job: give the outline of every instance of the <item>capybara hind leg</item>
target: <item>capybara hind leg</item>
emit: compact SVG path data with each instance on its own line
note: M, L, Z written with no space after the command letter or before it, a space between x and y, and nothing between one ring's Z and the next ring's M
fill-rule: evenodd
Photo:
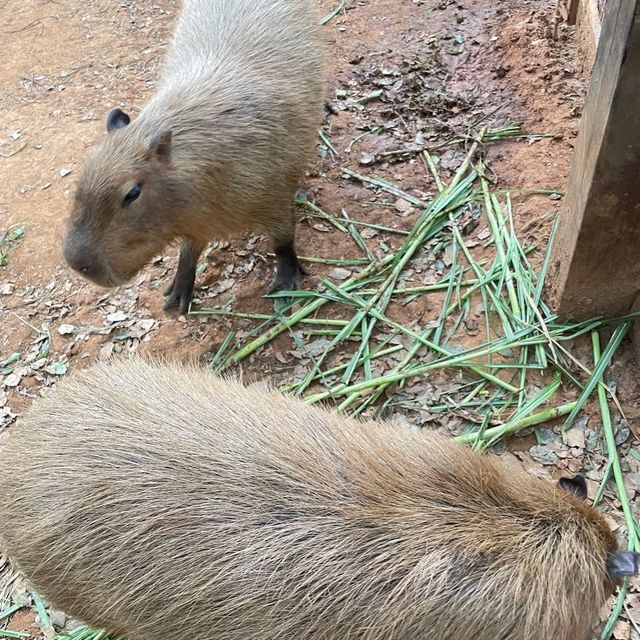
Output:
M302 276L306 275L306 271L299 261L296 253L293 239L287 243L275 246L276 264L276 274L268 292L272 293L280 291L292 291L296 289L298 276Z
M185 313L189 307L193 292L195 280L197 262L203 247L198 247L188 240L184 240L181 245L178 266L172 283L165 293L166 299L164 309L167 310L177 307L181 313Z

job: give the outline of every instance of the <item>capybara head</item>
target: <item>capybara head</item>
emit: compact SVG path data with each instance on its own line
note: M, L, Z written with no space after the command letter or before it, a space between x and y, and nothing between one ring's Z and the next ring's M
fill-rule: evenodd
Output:
M64 241L64 258L71 267L88 279L104 287L118 286L129 280L176 236L176 212L185 196L185 181L180 181L172 161L172 133L171 129L147 130L142 122L130 123L130 117L119 109L112 109L107 118L108 137L95 151L88 161L77 186L72 213Z

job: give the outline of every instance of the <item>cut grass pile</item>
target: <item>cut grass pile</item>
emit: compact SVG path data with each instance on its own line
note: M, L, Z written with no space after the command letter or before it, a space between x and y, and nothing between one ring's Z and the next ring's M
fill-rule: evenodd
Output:
M289 335L307 368L282 390L300 396L310 403L331 402L339 412L380 416L395 404L405 388L426 383L430 377L446 373L447 391L433 400L425 396L419 408L440 415L450 412L465 416L467 425L454 437L480 451L494 445L503 437L562 417L563 432L571 426L588 401L594 399L601 413L608 463L596 503L601 499L606 482L612 477L625 517L629 548L640 552L639 529L627 498L609 408L612 401L622 413L614 393L605 385L604 372L632 324L632 316L567 324L559 322L545 302L543 295L555 225L547 247L522 244L515 231L511 193L497 191L478 152L489 141L528 136L518 127L510 125L494 131L480 131L448 185L439 174L437 158L424 151L423 157L438 190L427 202L379 178L344 169L345 176L409 202L422 212L409 231L353 220L344 212L339 218L300 198L309 215L317 216L352 238L357 256L347 260L309 259L351 269L351 276L339 282L324 278L317 289L276 294L273 314L242 314L226 308L201 309L193 313L240 318L255 323L249 332L228 334L210 363L214 371L223 372L241 365L283 334ZM437 321L424 325L396 320L398 310L422 296L438 295L442 302ZM439 281L416 285L414 265L428 254L448 256ZM368 227L397 240L382 256L372 251L361 232ZM460 346L464 323L474 316L484 320L471 347ZM106 633L82 627L58 637L70 640L107 640ZM600 638L608 639L622 610L627 587L625 583ZM581 336L592 341L593 362L579 362L573 344ZM491 231L480 243L469 238L481 219ZM326 342L320 352L311 353L307 346L320 336ZM601 349L600 334L610 336Z
M441 181L434 158L424 153L439 190L431 202L425 202L378 178L364 176L345 169L345 174L422 208L421 216L409 232L351 220L345 213L340 221L307 202L307 208L350 236L363 257L327 263L359 268L353 276L339 283L324 278L318 290L276 293L281 300L273 314L242 314L224 308L200 309L195 314L226 316L259 321L239 340L232 331L223 342L210 365L219 373L243 363L283 333L288 333L310 364L304 376L282 388L311 402L334 401L337 411L358 414L375 407L379 416L393 401L393 393L407 384L443 370L455 370L458 386L448 390L446 401L428 407L433 413L464 409L472 424L457 438L481 448L489 447L505 435L566 415L565 428L569 427L595 391L602 373L631 325L632 316L567 324L560 323L542 298L555 228L536 271L529 256L543 247L522 245L515 232L510 192L500 197L492 187L485 164L474 159L479 145L494 139L505 139L495 131L483 131L448 186ZM443 301L438 321L421 328L416 322L404 324L393 319L389 311L393 305L405 306L417 297L439 292ZM448 254L450 265L436 284L407 286L405 276L427 246L431 254ZM613 330L610 341L591 369L571 352L574 339L606 327ZM358 231L363 225L401 236L402 242L382 258L375 258ZM454 339L461 334L461 325L477 310L479 300L485 325L482 338L470 348L462 348ZM479 260L471 248L466 230L473 228L482 213L491 230ZM307 351L308 338L319 335L327 338L327 345L319 356ZM563 384L565 395L575 389L576 401L553 404ZM548 378L548 384L531 395L542 374ZM524 135L518 128L510 126L503 129L516 138ZM331 305L332 316L321 317L319 312Z

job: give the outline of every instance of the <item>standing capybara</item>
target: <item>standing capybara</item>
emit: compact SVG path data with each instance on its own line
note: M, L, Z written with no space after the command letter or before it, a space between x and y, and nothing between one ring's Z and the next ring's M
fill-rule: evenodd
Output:
M564 480L562 488L532 477L492 456L481 456L440 436L351 420L263 389L249 389L198 370L133 361L93 369L58 385L17 424L0 456L0 515L2 544L33 585L57 607L87 623L138 640L185 637L202 640L585 640L615 579L636 572L637 556L619 550L603 517L568 490L585 487L577 480Z
M294 247L295 220L293 206L296 189L313 152L324 103L324 64L318 17L312 0L185 0L155 95L133 122L121 109L112 109L107 118L108 139L93 153L78 182L72 214L64 243L64 256L70 266L98 285L110 287L125 283L171 242L181 238L180 261L164 307L187 310L192 295L198 258L208 241L252 228L265 231L272 239L277 259L276 275L271 290L294 289L301 269Z

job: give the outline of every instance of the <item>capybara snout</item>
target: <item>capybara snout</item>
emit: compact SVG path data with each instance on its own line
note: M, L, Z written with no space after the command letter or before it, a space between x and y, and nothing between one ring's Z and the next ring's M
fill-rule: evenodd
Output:
M81 234L70 231L67 235L63 248L63 253L65 260L69 266L80 273L89 280L104 287L116 286L116 283L104 267L94 248L87 239L77 237Z

